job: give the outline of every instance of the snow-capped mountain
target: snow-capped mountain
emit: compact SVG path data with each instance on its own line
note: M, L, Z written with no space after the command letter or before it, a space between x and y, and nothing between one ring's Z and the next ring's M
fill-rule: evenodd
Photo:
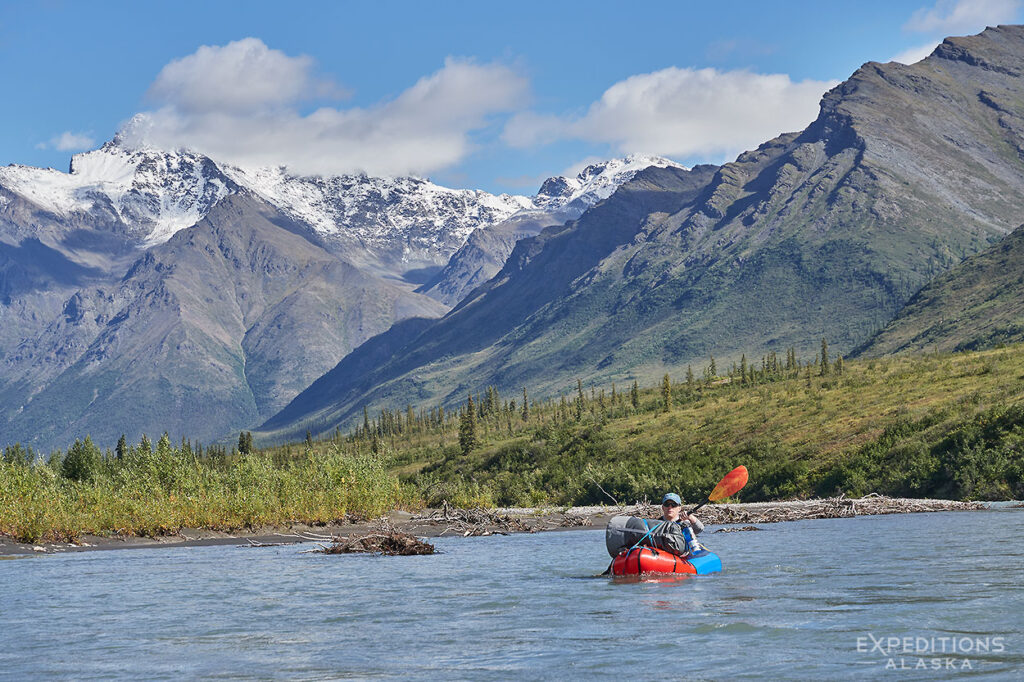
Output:
M96 222L121 224L129 236L138 240L146 247L166 241L177 231L195 224L207 214L212 206L225 196L238 191L239 187L219 170L215 163L207 157L189 152L165 152L154 150L127 150L115 140L97 150L74 155L68 172L15 165L0 168L0 185L22 196L41 208L60 218L92 219Z
M417 290L451 306L456 305L474 289L494 276L502 267L518 241L536 235L547 226L558 225L579 217L588 209L611 196L619 186L635 177L638 172L650 167L666 167L685 168L674 162L660 157L632 155L622 159L615 159L587 166L575 177L560 176L548 178L542 185L538 194L531 198L532 206L522 210L505 220L482 226L472 233L460 249L453 254L445 266Z
M317 176L303 177L290 174L285 168L244 169L224 165L227 175L285 213L311 226L326 243L342 246L355 245L369 250L384 262L394 263L394 269L400 271L427 265L443 265L477 227L501 222L521 210L534 208L533 200L524 196L494 195L479 190L449 189L420 178L408 177L372 177L364 175Z
M479 280L500 268L517 240L572 217L608 195L645 163L635 158L593 165L576 177L549 180L541 193L531 198L441 187L425 179L364 176L299 177L279 168L237 168L193 152L130 148L117 139L73 158L68 172L13 165L0 169L0 432L42 448L61 447L84 432L109 443L121 433L181 432L207 440L264 420L363 342L406 320L439 317ZM463 248L469 255L453 266L456 274L476 263L469 276L453 275L444 295L413 291L413 284L429 280Z
M128 148L117 138L97 150L74 155L68 172L15 165L0 168L0 187L20 195L57 218L113 226L145 248L167 241L173 234L200 221L222 197L243 191L252 192L310 230L328 248L378 272L396 277L420 268L443 267L476 229L504 222L518 213L543 211L562 220L577 217L646 167L678 165L663 158L637 155L590 165L573 178L549 178L534 197L441 187L425 179L410 177L372 177L364 175L296 176L281 168L242 168L219 163L196 152Z
M619 159L613 159L589 165L572 178L563 176L553 177L546 180L533 200L535 208L571 214L570 217L577 217L590 207L607 198L621 185L630 180L640 171L650 167L673 167L681 169L686 167L662 157L635 154Z

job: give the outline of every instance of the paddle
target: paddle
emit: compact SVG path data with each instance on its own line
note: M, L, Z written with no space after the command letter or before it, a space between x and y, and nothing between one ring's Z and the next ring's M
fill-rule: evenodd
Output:
M740 465L724 476L719 482L706 500L687 513L692 514L710 502L715 502L733 495L745 486L748 481L748 472L745 466Z

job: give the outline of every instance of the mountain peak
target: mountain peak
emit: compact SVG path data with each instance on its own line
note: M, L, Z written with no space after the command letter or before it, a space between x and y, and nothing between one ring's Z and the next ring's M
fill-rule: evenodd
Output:
M687 167L662 157L639 154L632 154L625 157L596 162L585 167L574 177L560 176L548 178L542 185L538 193L533 200L538 207L547 210L563 210L572 215L579 215L588 208L607 198L622 184L629 181L640 171L650 167L671 167L685 170Z

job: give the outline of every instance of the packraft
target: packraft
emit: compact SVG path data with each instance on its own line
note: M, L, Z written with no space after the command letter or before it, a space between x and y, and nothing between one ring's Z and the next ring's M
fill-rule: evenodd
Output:
M623 550L613 560L610 573L616 576L639 575L649 573L679 573L701 575L722 571L721 559L714 553L704 549L695 553L679 556L666 551L644 546L639 546L632 549Z
M613 560L611 570L612 575L636 575L646 573L684 573L701 575L721 571L721 562L718 556L703 548L695 552L687 552L686 537L679 531L679 524L658 520L651 520L628 516L616 516L610 520L606 529L606 547Z

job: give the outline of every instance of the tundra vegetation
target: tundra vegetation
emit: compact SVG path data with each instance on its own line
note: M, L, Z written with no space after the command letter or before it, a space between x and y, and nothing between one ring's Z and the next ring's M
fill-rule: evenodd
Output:
M534 399L524 389L505 399L493 386L471 396L455 410L437 406L364 412L361 423L350 432L308 433L304 442L260 448L245 431L232 446L175 443L165 434L154 446L146 436L132 446L122 437L114 450L103 451L88 437L45 457L16 443L5 448L0 463L0 533L25 541L72 540L82 534L169 534L185 527L236 529L297 522L324 523L350 515L373 516L395 508L415 509L445 503L466 507L600 504L655 499L666 489L678 490L690 502L703 498L724 472L743 462L752 473L741 500L751 501L876 492L888 495L961 499L1020 499L1024 494L1024 344L976 352L930 354L845 361L823 344L813 361L801 361L793 348L782 358L771 352L754 362L745 355L725 370L711 358L698 379L691 367L680 379L666 375L657 385L644 388L631 379L605 386L571 385L563 395Z

